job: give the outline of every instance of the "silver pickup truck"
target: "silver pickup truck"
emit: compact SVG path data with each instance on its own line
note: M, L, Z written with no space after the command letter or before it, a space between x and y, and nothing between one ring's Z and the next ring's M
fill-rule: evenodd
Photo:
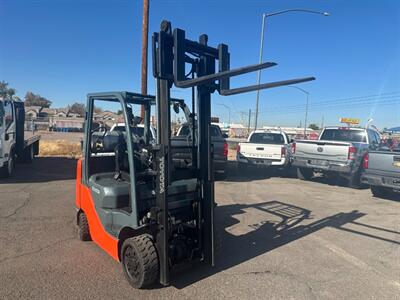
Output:
M400 145L392 151L384 147L380 147L376 150L370 150L364 159L364 168L365 170L362 177L362 182L369 185L374 196L379 197L384 197L392 191L397 193L400 200Z
M338 175L347 179L350 187L359 188L361 176L363 169L363 159L367 152L370 144L377 145L380 141L380 136L378 132L372 128L340 127L326 127L321 134L319 140L297 140L293 147L293 166L297 167L297 174L299 179L306 180L311 179L315 172L319 172L327 176Z

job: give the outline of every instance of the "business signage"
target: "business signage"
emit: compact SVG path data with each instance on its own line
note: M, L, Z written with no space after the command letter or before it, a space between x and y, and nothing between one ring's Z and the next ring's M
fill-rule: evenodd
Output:
M355 125L359 125L360 123L360 119L350 118L340 118L340 122L343 123Z

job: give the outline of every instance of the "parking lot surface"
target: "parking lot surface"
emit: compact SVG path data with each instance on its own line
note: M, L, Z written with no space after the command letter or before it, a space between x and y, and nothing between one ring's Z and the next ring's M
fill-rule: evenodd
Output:
M171 286L164 288L157 286L150 290L133 290L123 276L121 266L92 242L81 242L76 238L74 201L75 195L75 161L67 158L39 158L31 165L19 165L13 178L0 181L0 299L30 298L37 299L213 299L227 298L244 299L397 299L400 293L400 201L385 200L372 197L369 189L355 190L320 179L308 182L289 177L278 177L261 170L247 174L237 174L235 164L231 164L227 180L216 183L216 212L217 228L221 234L222 248L217 258L216 267L194 266L175 272Z

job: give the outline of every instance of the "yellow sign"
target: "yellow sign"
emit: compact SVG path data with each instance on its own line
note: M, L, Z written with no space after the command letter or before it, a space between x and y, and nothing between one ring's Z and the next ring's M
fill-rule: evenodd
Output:
M358 125L360 123L360 119L348 118L341 118L340 121L342 123L353 124Z

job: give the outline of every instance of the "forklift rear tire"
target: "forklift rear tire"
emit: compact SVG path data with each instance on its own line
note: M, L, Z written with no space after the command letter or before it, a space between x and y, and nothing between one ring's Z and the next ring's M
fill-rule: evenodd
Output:
M85 213L81 212L79 215L78 220L78 236L81 241L92 241L90 233L89 226Z
M121 263L125 276L132 287L139 289L146 288L154 284L158 277L159 271L159 265L157 252L153 241L150 235L145 234L126 239L123 244L121 252Z
M313 176L314 174L312 169L304 168L297 168L297 175L298 179L303 180L310 180Z

